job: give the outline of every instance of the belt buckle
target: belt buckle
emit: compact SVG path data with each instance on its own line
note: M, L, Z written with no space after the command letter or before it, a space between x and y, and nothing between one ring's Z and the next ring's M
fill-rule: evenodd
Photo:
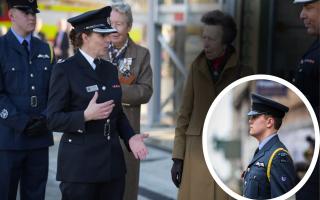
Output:
M31 97L30 101L31 99L30 103L31 107L37 107L37 96L31 96Z

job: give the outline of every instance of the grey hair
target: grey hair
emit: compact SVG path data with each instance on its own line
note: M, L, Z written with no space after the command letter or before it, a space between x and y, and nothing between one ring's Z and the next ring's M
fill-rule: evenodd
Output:
M120 3L113 3L111 7L112 7L112 9L116 11L126 15L128 20L127 22L129 27L131 27L133 22L133 18L132 14L131 7L129 4L122 2L118 2Z

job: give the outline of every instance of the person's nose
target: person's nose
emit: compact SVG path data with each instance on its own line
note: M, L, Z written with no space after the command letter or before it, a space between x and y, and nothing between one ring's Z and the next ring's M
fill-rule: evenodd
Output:
M301 12L300 13L300 19L305 19L306 17L306 13L305 8L302 8Z

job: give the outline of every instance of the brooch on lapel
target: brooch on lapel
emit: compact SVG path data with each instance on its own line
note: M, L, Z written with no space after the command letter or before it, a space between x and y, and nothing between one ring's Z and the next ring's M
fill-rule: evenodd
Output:
M44 58L42 59L50 58L50 56L46 54L38 54L37 58Z
M265 167L264 163L262 162L257 162L256 161L255 166L261 167Z

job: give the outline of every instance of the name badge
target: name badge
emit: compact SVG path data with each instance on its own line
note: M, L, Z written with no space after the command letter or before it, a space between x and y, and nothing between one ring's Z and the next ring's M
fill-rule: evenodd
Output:
M94 92L99 90L97 85L93 85L91 86L87 86L86 89L87 92Z

